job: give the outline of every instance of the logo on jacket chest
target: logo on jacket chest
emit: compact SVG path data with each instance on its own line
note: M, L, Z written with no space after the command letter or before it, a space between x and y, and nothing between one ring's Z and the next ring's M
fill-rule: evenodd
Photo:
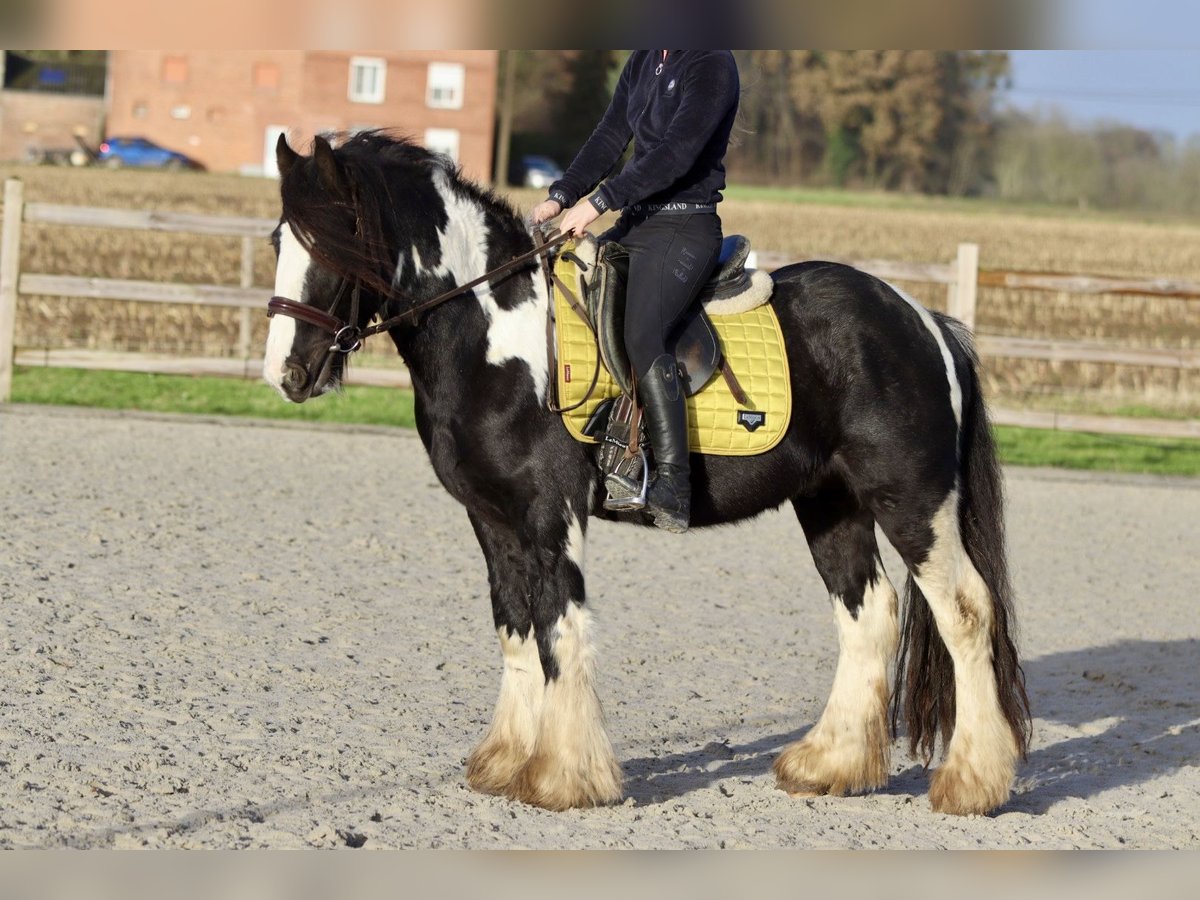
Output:
M666 93L669 94L673 92L675 88L677 83L676 79L671 79L667 85L666 89Z

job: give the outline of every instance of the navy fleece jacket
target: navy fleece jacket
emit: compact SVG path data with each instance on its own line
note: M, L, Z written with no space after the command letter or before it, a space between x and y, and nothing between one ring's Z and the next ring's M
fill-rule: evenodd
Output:
M619 174L607 180L590 200L599 212L639 205L686 204L691 208L716 205L725 185L724 157L738 106L739 77L731 51L671 50L664 64L661 50L634 51L625 65L607 112L562 178L550 186L549 196L568 208L596 186L615 166L632 137L635 143L633 157Z

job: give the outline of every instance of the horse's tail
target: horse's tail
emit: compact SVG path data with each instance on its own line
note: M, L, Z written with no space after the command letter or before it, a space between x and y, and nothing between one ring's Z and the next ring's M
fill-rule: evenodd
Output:
M970 334L956 319L937 316L959 365L970 376L963 381L963 418L960 436L958 481L960 530L964 549L988 588L993 610L992 661L1000 708L1011 729L1022 757L1026 754L1031 731L1029 701L1014 639L1015 621L1006 557L1002 476L989 418L980 389L977 356ZM938 733L944 745L949 742L955 723L955 682L952 660L935 623L930 606L910 573L905 584L905 611L901 631L892 714L893 731L902 716L912 752L931 762Z

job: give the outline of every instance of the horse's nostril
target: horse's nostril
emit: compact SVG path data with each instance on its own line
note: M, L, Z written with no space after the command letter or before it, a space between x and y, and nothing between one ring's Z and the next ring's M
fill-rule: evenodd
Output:
M307 371L301 366L290 362L285 364L283 380L284 385L293 388L302 388L307 379Z

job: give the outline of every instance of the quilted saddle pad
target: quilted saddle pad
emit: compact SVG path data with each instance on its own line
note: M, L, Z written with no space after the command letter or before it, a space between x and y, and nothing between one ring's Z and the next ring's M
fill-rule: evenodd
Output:
M780 326L772 306L768 303L748 311L726 316L710 316L727 360L750 402L748 406L739 405L719 371L698 393L687 399L690 449L697 453L727 456L754 455L772 449L788 430L791 413L790 375ZM599 354L591 329L573 308L557 284L553 291L558 354L557 381L559 406L572 406L586 397ZM601 364L595 390L579 408L562 414L567 429L577 441L597 444L597 440L584 434L584 426L602 401L620 394L620 388ZM554 273L582 299L579 267L569 258L558 257Z

